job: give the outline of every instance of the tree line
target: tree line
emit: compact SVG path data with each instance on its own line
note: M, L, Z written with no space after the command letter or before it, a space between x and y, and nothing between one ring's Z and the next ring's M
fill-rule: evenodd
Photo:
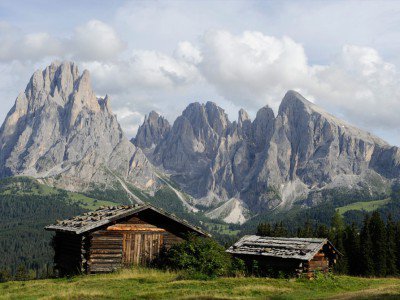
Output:
M287 229L283 222L273 224L267 223L260 223L257 228L257 235L265 236L284 237L292 237L294 236L308 238L315 237L324 238L328 238L342 255L334 268L335 273L346 274L357 276L375 276L379 277L390 276L396 276L400 274L400 221L395 222L389 213L384 220L377 210L370 215L366 213L361 227L357 227L354 223L347 225L345 224L342 216L337 212L333 216L329 227L323 224L317 225L313 225L311 221L307 221L294 232Z
M79 214L86 211L75 204L69 204L65 196L57 194L49 196L35 195L21 195L16 193L12 194L0 194L0 282L10 280L21 280L37 278L46 278L51 276L54 253L50 244L52 233L44 230L44 226L53 223L58 219L64 219L71 216Z

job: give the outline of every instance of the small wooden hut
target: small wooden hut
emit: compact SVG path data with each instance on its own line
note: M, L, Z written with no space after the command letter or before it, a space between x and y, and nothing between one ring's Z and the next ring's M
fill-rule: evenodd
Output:
M110 272L124 266L135 265L146 265L158 256L163 247L168 248L172 245L181 242L190 233L202 236L209 236L204 231L173 215L149 205L136 205L132 206L124 206L104 207L94 211L46 226L46 230L56 231L53 240L53 245L55 253L54 262L56 272L61 276L79 273L95 273Z
M331 242L326 239L312 238L293 238L271 237L248 235L242 238L226 251L232 255L243 260L250 271L257 265L257 272L266 275L277 274L280 272L293 275L301 275L303 272L309 278L313 277L315 271L326 272L335 264L340 254L335 248Z

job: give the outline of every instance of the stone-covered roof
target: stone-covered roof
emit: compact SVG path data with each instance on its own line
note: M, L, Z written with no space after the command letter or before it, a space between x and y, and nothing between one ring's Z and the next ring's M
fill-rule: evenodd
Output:
M186 220L180 219L174 215L163 210L147 204L143 205L136 204L136 205L106 206L101 207L97 210L88 212L65 220L57 220L56 224L49 225L45 227L46 230L68 232L77 234L81 234L118 220L148 209L154 211L175 221L202 235L211 236L200 228L189 223Z
M231 254L252 255L292 259L304 260L308 261L314 257L323 246L323 245L329 243L333 248L333 246L327 239L311 238L292 238L272 237L268 237L252 235L248 235L243 237L226 251Z

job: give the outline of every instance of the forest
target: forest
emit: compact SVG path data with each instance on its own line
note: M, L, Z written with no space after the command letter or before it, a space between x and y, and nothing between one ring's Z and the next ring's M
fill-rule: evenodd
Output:
M400 274L400 221L394 222L392 216L388 215L385 222L378 211L374 211L372 215L366 214L361 228L358 228L353 222L350 226L345 224L342 216L337 211L333 216L329 227L323 224L314 227L311 222L307 221L295 231L291 231L285 226L283 222L273 224L267 223L260 223L257 228L257 235L265 236L288 237L299 237L310 238L314 237L327 238L331 241L342 255L334 268L334 272L340 274L345 274L357 276L374 276L378 277L395 276Z
M171 212L195 225L201 226L210 232L217 241L226 248L238 240L240 236L257 233L263 235L277 236L326 237L332 241L343 255L333 271L343 274L370 276L387 276L400 274L400 224L400 189L396 185L392 190L389 202L371 214L361 210L351 210L341 214L338 207L359 201L367 198L367 194L363 192L350 197L336 193L330 202L321 204L309 209L295 208L287 212L267 215L261 214L242 225L226 224L221 221L209 219L199 213L195 214L186 212L173 191L167 188L161 189L152 197L148 197L148 201L156 206ZM42 228L58 219L64 219L94 208L98 205L114 205L105 201L115 197L123 202L127 201L119 191L108 194L98 191L83 196L41 185L31 178L20 177L0 180L0 253L5 254L0 257L0 282L12 279L42 278L52 276L53 251L50 244L51 234Z

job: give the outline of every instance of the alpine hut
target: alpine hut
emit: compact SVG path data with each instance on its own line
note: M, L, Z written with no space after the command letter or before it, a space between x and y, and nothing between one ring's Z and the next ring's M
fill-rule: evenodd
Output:
M292 275L301 275L303 272L309 278L313 277L315 271L328 272L337 260L340 253L328 239L312 238L293 238L271 237L252 235L248 235L243 237L226 251L234 256L243 260L247 268L251 272L256 264L257 268L257 273L265 276L272 275L276 275L280 272Z
M52 242L55 254L54 259L55 270L59 276L80 273L95 273L110 272L124 266L135 265L146 265L159 255L163 247L168 248L172 245L183 241L189 233L201 236L210 236L199 228L190 224L186 221L178 218L174 215L149 205L135 205L131 206L114 206L102 207L95 211L88 212L83 214L45 227L46 230L56 231Z

